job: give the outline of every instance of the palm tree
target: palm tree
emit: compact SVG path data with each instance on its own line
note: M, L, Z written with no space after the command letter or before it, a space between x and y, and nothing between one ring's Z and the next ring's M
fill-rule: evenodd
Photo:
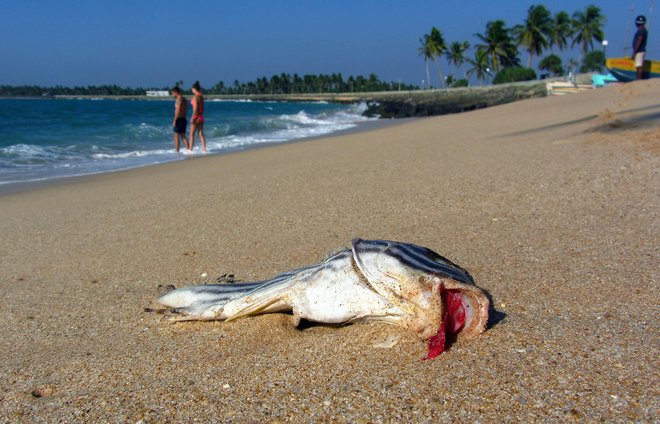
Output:
M601 13L600 8L590 4L583 13L579 11L574 13L572 23L574 37L571 46L580 45L583 53L584 58L590 49L593 50L593 40L600 42L604 39L604 35L602 28L605 22L605 17Z
M424 34L422 38L420 38L420 46L418 49L420 55L424 57L426 72L427 89L431 87L430 86L429 59L433 59L434 52L432 44L430 40L430 36L428 34Z
M484 50L490 57L491 66L494 71L498 71L501 66L510 66L517 65L519 62L517 55L517 50L512 41L509 31L505 26L504 21L500 20L487 22L486 31L484 34L475 34L476 37L484 43L476 45L476 48Z
M564 50L567 46L567 38L572 35L572 29L570 16L565 11L561 11L554 15L549 36L550 47L557 46L559 50Z
M435 27L433 27L430 34L425 34L420 40L420 46L418 50L425 60L427 80L427 87L430 87L430 76L428 63L429 59L433 60L436 64L438 71L438 77L442 85L442 75L440 67L437 61L438 57L443 54L446 49L446 45L441 32Z
M548 39L551 32L552 24L551 12L544 5L532 5L528 10L528 14L524 24L515 26L512 31L516 38L518 45L524 46L529 54L528 58L527 67L531 68L532 59L533 55L541 55L544 49L548 47L549 43Z
M443 86L443 79L440 65L437 59L441 56L446 52L447 48L444 38L441 31L434 26L431 31L430 38L435 53L433 57L437 69L439 82L439 86Z
M465 53L470 46L469 42L466 41L462 42L452 42L449 46L445 54L446 58L450 65L454 65L455 71L465 62ZM454 75L452 73L452 78Z
M564 70L562 64L561 58L555 54L551 54L541 60L538 66L539 70L551 72L555 76L560 76L564 74Z
M467 76L470 77L475 73L478 81L484 81L491 75L490 70L489 52L485 49L479 47L475 53L475 59L467 59L467 62L473 66L467 70Z

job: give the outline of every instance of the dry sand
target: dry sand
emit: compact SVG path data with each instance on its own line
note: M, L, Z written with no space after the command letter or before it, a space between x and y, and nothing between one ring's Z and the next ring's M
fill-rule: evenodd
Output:
M223 422L361 422L660 421L659 333L660 79L610 87L576 95L530 100L474 112L413 121L388 128L73 180L0 197L1 361L0 421ZM428 246L470 270L478 285L491 293L496 310L490 328L479 338L458 343L435 360L421 361L426 345L404 330L380 324L293 329L288 316L277 314L224 323L213 322L170 324L142 310L154 297L157 284L198 284L229 272L244 280L258 279L317 261L355 237L402 240ZM392 336L400 339L390 350L372 347Z

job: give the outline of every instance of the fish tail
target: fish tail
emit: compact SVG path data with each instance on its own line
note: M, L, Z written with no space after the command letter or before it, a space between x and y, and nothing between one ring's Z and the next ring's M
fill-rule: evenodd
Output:
M219 319L222 313L225 304L234 299L238 298L263 286L264 282L253 282L251 283L221 284L211 284L192 286L174 289L163 294L156 299L158 303L167 307L168 315L168 319L173 321L190 320L204 320Z

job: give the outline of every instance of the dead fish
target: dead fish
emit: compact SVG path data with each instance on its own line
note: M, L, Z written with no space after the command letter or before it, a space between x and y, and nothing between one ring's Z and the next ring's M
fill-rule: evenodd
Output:
M402 326L411 330L428 343L428 359L438 356L458 337L465 338L477 336L485 330L488 319L489 301L484 292L474 284L473 279L467 271L430 249L412 244L392 241L353 239L351 248L342 250L320 263L282 273L269 280L228 284L208 284L175 289L157 297L157 302L167 307L158 311L166 314L171 321L202 320L231 320L264 313L292 312L296 327L302 319L318 323L343 324L361 321L376 321Z

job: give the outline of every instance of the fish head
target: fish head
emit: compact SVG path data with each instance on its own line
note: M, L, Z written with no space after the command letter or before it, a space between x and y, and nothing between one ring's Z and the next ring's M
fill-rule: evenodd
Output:
M383 240L371 240L353 239L352 244L353 255L359 269L369 281L386 281L394 274L402 276L409 279L421 277L431 277L435 276L448 278L468 284L474 284L473 278L467 271L428 248L408 243Z
M406 316L404 325L429 342L429 358L436 356L440 353L455 339L477 335L484 331L488 318L489 301L483 291L474 285L474 280L468 272L430 249L412 244L382 240L369 240L355 239L352 243L353 257L358 268L371 287L403 311Z

